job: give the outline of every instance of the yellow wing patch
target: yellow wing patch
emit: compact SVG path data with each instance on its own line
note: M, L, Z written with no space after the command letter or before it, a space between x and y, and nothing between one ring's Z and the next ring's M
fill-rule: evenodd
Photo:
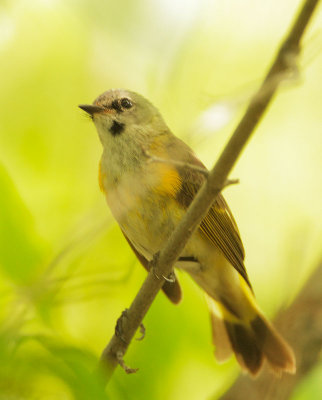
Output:
M174 167L164 164L158 164L158 173L160 177L160 183L156 186L155 190L160 193L174 197L175 197L177 193L181 187L181 182L180 175Z
M171 160L169 164L165 163L155 163L156 167L156 176L160 177L160 182L156 185L155 190L157 192L175 197L177 193L181 187L181 179L180 175L175 166L171 165ZM154 140L154 143L150 145L149 151L154 155L162 159L166 160L170 157L166 150L165 145L168 139L168 136L160 136Z
M106 176L106 173L103 172L102 167L102 161L99 162L98 177L99 185L101 192L105 193L106 195L106 191L104 185L104 180Z

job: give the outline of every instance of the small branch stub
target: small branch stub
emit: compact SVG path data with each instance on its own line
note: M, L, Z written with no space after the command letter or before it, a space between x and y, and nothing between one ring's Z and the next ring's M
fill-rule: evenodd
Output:
M222 189L226 188L228 186L238 184L240 183L239 179L227 179L224 184Z

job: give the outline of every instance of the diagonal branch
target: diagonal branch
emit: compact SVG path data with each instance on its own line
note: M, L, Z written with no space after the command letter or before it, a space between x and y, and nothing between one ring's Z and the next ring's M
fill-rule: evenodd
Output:
M160 279L156 277L167 277L171 273L173 266L191 235L205 216L226 182L229 173L247 142L263 115L283 78L294 69L295 61L300 50L300 42L303 34L317 5L319 0L306 0L288 34L282 44L259 90L251 100L245 113L214 167L210 172L208 178L199 191L184 217L178 225L163 248L153 261L153 266L137 295L122 320L122 332L115 333L101 355L100 366L104 368L105 378L107 382L119 362L120 354L124 355L130 343L158 292L165 282L164 278Z

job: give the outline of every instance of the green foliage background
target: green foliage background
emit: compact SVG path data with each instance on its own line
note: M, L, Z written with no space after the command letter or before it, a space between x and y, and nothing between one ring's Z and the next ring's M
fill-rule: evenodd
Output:
M207 309L202 293L184 274L178 274L184 290L184 301L176 308L160 293L145 319L146 337L143 342L133 342L126 358L126 363L141 370L130 377L118 368L106 391L93 372L100 354L113 332L116 319L130 303L145 276L112 219L97 185L97 167L101 149L94 127L77 107L79 103L92 102L97 95L111 87L123 87L143 93L158 106L172 130L191 145L209 167L213 164L268 65L300 2L292 0L263 2L248 0L213 1L127 0L114 1L84 0L10 0L0 2L0 372L0 399L134 399L186 399L216 399L232 382L239 371L235 360L219 366L213 357ZM225 194L236 216L246 249L248 270L259 302L266 313L272 316L280 308L290 303L320 259L322 232L321 213L322 119L321 115L322 89L321 27L322 18L320 9L306 35L298 77L294 77L283 87L232 174L240 179L241 184L227 189ZM321 363L300 386L291 399L318 398L322 372ZM211 106L214 113L203 114Z

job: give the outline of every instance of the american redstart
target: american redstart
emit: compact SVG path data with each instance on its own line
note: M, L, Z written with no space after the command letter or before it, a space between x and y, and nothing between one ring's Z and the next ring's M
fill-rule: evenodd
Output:
M90 105L78 106L91 116L96 127L103 147L103 152L99 169L99 185L106 197L107 202L127 241L142 264L148 270L151 259L163 246L185 212L206 178L199 168L205 168L189 146L172 134L159 112L151 103L139 94L125 90L117 89L107 91L101 95ZM243 369L255 375L259 372L265 359L270 369L279 374L284 372L294 373L296 368L293 351L263 315L256 303L252 288L244 264L244 249L235 220L221 193L216 199L197 230L191 236L175 266L187 272L209 297L211 305L213 338L216 349L216 356L219 361L224 361L234 352L237 360ZM164 283L163 290L172 302L177 303L181 300L181 290L177 279ZM163 162L153 162L153 157Z

